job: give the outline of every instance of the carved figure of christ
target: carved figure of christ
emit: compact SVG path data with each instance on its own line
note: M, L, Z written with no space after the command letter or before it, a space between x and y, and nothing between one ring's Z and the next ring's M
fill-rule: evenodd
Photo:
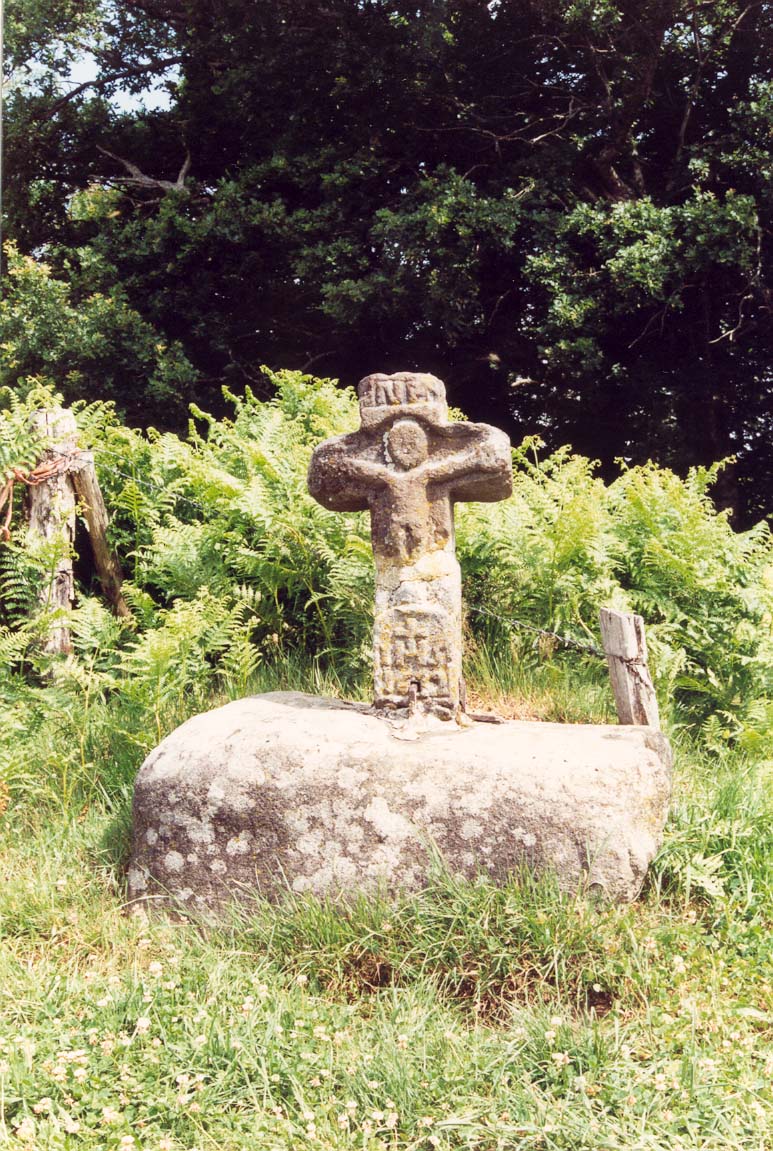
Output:
M331 511L370 511L372 542L376 564L376 595L374 629L374 677L376 706L400 708L415 704L444 718L453 718L459 711L463 694L461 679L461 579L454 552L453 506L455 502L500 500L510 494L512 481L509 442L505 434L487 425L413 419L404 405L379 424L326 441L315 450L309 472L309 492Z
M510 446L505 434L488 425L454 424L427 428L415 418L398 418L386 429L362 431L328 440L316 449L309 477L309 492L327 508L340 511L370 511L372 547L377 561L412 563L424 554L453 545L453 504L457 502L500 500L511 493Z

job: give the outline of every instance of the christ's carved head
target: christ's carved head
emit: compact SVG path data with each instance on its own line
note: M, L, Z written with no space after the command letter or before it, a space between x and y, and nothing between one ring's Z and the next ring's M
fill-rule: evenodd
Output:
M388 459L394 463L401 469L406 471L416 467L425 461L429 454L429 447L426 433L420 424L414 420L408 419L402 419L395 422L384 436L384 443Z

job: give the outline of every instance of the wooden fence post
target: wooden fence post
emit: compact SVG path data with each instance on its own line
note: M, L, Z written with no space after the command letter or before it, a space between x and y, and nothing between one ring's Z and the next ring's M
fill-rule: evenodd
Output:
M34 471L27 476L27 506L30 543L41 541L52 548L57 556L48 585L40 596L46 611L70 612L74 602L73 549L77 511L81 511L89 534L95 570L104 594L117 615L126 618L131 614L121 591L122 575L118 562L107 541L108 516L97 478L93 453L78 449L76 420L69 410L56 409L34 413L30 423L42 439L42 452ZM57 621L50 627L43 649L51 653L64 653L71 650L70 631L65 623Z
M603 646L607 658L618 718L620 724L647 725L659 730L660 724L657 700L648 667L644 622L641 616L603 608L600 613L600 623Z
M48 584L41 592L41 602L45 612L64 613L71 611L74 600L73 549L76 521L76 501L74 488L64 468L57 468L46 478L29 486L27 490L27 505L30 543L34 547L50 548L53 556ZM35 412L31 419L32 428L39 433L44 444L38 467L53 463L76 452L77 425L71 411L57 410ZM71 640L68 625L59 619L52 623L43 645L46 652L64 653L71 651Z
M121 591L123 577L118 560L108 544L106 532L109 521L105 504L97 478L93 455L90 451L81 451L71 464L70 473L81 511L89 533L96 572L104 594L118 616L128 618L131 614Z

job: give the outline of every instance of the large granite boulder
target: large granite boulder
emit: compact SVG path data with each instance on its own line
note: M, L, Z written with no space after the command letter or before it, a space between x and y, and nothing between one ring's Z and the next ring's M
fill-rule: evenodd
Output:
M499 882L524 862L538 870L552 870L567 891L584 886L616 900L634 899L661 839L670 794L670 750L663 734L646 727L515 722L475 723L466 728L443 722L421 733L398 727L363 706L285 691L243 699L189 720L165 739L143 764L135 788L133 850L128 875L130 899L138 904L159 903L210 915L232 899L250 900L256 894L274 899L290 890L344 898L357 890L414 890L424 884L433 854L438 851L451 871L472 877L485 872Z

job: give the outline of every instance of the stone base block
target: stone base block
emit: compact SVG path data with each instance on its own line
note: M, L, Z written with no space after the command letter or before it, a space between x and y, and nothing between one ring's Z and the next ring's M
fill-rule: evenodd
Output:
M277 692L238 701L189 720L164 740L142 765L135 788L133 849L128 878L131 901L173 903L198 913L214 913L230 899L277 898L288 890L339 897L361 890L411 890L424 884L433 850L438 851L451 871L472 878L483 871L499 882L525 861L537 870L552 869L565 890L585 885L619 901L635 898L661 839L670 793L670 749L663 735L649 728L519 722L476 724L464 730L445 723L411 741L364 707L296 693Z

